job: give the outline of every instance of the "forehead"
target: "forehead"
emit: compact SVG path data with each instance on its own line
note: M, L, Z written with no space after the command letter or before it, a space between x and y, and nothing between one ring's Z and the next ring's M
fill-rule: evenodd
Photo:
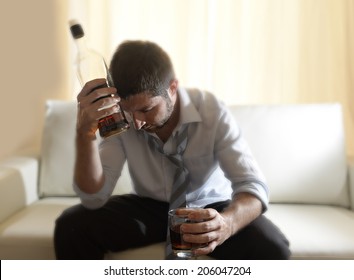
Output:
M162 97L160 96L154 96L147 92L142 92L144 93L140 93L129 96L127 99L123 99L120 101L120 105L122 106L124 110L131 111L137 111L141 110L154 106L161 101Z

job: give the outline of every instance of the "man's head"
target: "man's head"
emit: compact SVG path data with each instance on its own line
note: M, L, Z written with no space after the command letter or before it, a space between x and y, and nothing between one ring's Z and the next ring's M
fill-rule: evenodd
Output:
M166 94L166 90L169 86L170 83L175 77L173 66L167 53L155 43L146 41L127 41L119 45L112 58L110 66L110 70L113 82L121 98L125 99L132 95L144 92L149 92L153 95L157 95Z
M178 117L175 106L177 98L177 92L178 82L175 78L173 67L170 59L167 53L154 43L142 41L126 41L118 47L112 58L110 66L110 70L114 84L117 89L118 95L122 98L120 104L122 108L132 120L136 129L144 129L149 132L157 132L160 130L174 125Z

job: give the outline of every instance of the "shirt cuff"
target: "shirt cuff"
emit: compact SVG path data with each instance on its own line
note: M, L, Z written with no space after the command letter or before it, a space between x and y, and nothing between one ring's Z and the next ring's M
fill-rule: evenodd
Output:
M93 194L89 194L84 192L78 187L76 183L73 183L73 188L75 192L79 197L83 206L86 208L94 210L95 209L97 209L101 207L106 203L108 198L107 197L104 193L103 188L98 192Z
M248 184L238 185L234 190L232 194L232 197L240 193L249 193L253 195L259 199L261 201L262 205L262 213L266 212L268 208L269 200L268 193L265 188L261 184L255 183L246 183Z

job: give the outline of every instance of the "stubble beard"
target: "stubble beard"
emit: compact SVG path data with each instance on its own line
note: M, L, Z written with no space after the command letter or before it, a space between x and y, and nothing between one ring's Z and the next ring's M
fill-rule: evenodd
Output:
M150 133L156 132L157 131L165 127L168 123L173 113L174 107L170 98L166 98L167 107L165 116L158 124L154 125L149 125L145 124L143 128L146 131Z

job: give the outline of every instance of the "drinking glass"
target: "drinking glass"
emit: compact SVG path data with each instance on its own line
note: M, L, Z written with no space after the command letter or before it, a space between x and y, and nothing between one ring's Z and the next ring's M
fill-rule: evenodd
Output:
M182 224L187 223L196 223L203 222L203 220L192 220L188 218L188 214L192 211L195 211L199 208L176 208L178 209L173 209L168 212L168 218L170 234L171 243L173 252L175 256L181 259L194 259L195 257L193 250L199 248L204 247L208 244L204 243L193 243L187 242L183 240L183 234L180 229Z

